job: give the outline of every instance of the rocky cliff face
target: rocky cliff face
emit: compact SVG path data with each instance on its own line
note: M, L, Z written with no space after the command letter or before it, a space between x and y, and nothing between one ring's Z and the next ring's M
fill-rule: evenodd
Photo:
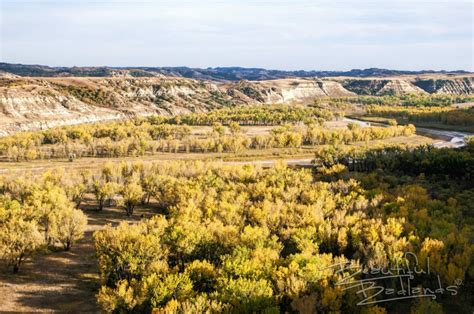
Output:
M411 82L403 80L391 80L380 89L377 93L377 95L396 95L412 93L426 93L424 90L412 84Z
M60 125L118 119L132 116L158 114L170 115L181 113L207 111L227 104L231 97L226 94L215 85L191 80L154 78L139 79L115 78L73 78L61 79L53 78L49 79L39 78L14 78L10 79L0 79L0 134L7 134L22 130L41 129Z
M78 78L74 77L62 78L28 78L9 76L0 77L0 136L24 130L42 129L60 125L76 124L88 122L103 121L156 114L171 115L194 112L204 112L225 106L252 104L291 103L310 101L319 97L348 97L358 95L377 95L411 93L445 93L468 94L474 93L473 76L436 79L423 78L391 79L349 79L345 78L325 79L287 79L264 81L245 81L221 84L216 82L170 77L122 77Z
M360 95L397 95L411 93L449 94L465 95L470 94L474 94L474 76L457 77L441 76L432 78L421 77L403 77L390 79L386 78L382 79L377 78L359 79L337 79L342 85L346 89Z
M355 96L356 94L345 89L339 82L325 80L285 79L280 80L260 81L249 82L250 81L242 81L236 84L227 85L228 94L232 95L234 98L238 98L245 102L253 102L257 101L261 103L272 103L276 104L283 103L300 102L305 100L309 100L322 97L344 97Z
M135 116L143 116L155 114L171 115L194 112L205 112L219 107L243 104L300 102L307 99L330 96L350 96L354 94L344 89L340 83L332 81L310 80L301 79L252 82L243 81L238 83L220 84L213 82L188 79L158 77L148 78L23 78L8 77L0 79L0 136L23 130L41 129L61 125L118 119Z
M465 77L463 78L441 79L418 79L413 82L415 85L429 93L448 94L474 94L474 77Z

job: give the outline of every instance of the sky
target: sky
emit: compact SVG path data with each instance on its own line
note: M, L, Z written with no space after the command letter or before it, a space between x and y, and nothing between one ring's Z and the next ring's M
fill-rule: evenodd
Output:
M345 70L374 67L404 70L463 70L474 71L473 0L365 0L290 0L286 1L268 0L156 0L129 1L103 0L0 0L0 62L38 64L54 66L178 66L201 67L236 66L288 70Z

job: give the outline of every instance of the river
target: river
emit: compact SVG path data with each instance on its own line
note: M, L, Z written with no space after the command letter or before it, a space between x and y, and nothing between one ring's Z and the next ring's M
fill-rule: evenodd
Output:
M466 132L462 132L449 130L442 130L429 128L417 127L416 132L417 134L427 136L437 140L433 144L433 146L438 147L449 147L456 148L465 146L465 138L469 136L473 136L474 134ZM357 123L362 127L375 126L387 126L386 124L370 122L359 120L352 118L343 118L343 121Z

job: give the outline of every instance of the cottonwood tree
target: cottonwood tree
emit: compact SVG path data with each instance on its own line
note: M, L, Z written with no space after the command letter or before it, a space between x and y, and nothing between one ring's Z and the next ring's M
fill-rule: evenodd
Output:
M114 195L118 193L119 189L119 185L117 183L113 182L106 182L99 180L94 180L92 184L92 190L96 199L99 211L103 211L106 201L107 201L113 198Z
M27 200L26 204L31 207L32 211L37 215L39 224L43 231L45 240L48 245L52 244L53 239L50 233L55 228L60 228L57 221L58 216L61 212L69 210L75 206L68 198L63 189L57 186L48 183L43 186L35 188Z
M44 238L39 229L37 222L24 216L23 210L19 202L6 199L0 199L0 258L7 266L11 267L13 272L17 273L24 261L44 244Z
M56 214L56 222L57 226L53 229L51 233L51 237L55 239L61 243L67 252L72 246L75 243L84 236L84 232L87 225L87 217L81 210L72 208L66 208Z
M135 180L131 180L131 181L124 184L120 191L120 195L123 197L121 201L124 205L127 216L132 216L136 205L140 203L145 193L144 193L141 185Z

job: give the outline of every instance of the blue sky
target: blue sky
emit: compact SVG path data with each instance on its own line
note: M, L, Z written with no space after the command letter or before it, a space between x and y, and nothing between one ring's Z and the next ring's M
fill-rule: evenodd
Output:
M380 67L403 70L440 69L454 70L461 69L474 71L473 58L473 2L469 0L440 0L436 1L418 0L374 0L370 1L352 0L293 0L289 1L263 0L200 0L124 1L102 0L91 1L69 0L0 0L0 61L5 62L59 66L185 66L198 67L237 66L295 70L346 70L354 68Z

